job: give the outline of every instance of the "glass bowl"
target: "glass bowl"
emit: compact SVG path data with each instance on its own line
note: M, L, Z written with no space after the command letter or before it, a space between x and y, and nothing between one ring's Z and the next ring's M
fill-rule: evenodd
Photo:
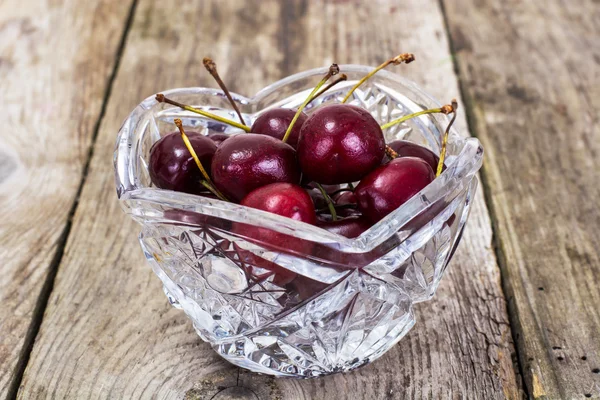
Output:
M449 138L445 171L421 192L357 238L350 239L298 221L231 203L153 187L148 172L149 151L153 143L166 133L175 131L173 118L180 118L188 130L237 134L240 130L169 105L156 102L153 95L137 106L125 121L119 131L114 158L117 193L124 211L141 224L140 243L144 254L161 281L170 303L187 314L200 337L209 343L217 353L235 365L265 374L293 377L315 377L354 369L377 359L402 338L415 323L413 304L432 298L461 236L477 184L476 174L482 163L483 149L476 138L462 138L453 128ZM393 73L381 70L355 92L350 103L368 109L380 124L426 108L439 107L438 103L412 82ZM267 87L251 98L232 94L249 125L264 111L274 107L297 108L328 69L320 68L293 75ZM398 139L410 140L439 153L441 137L448 122L447 116L436 114L415 118L384 132L387 141ZM207 88L184 88L164 91L167 97L232 119L236 118L221 91ZM324 104L340 102L351 86L373 68L365 66L343 65L339 67L349 78L311 103L306 110L308 114ZM260 237L274 238L271 243L261 241ZM269 230L271 235L254 235Z

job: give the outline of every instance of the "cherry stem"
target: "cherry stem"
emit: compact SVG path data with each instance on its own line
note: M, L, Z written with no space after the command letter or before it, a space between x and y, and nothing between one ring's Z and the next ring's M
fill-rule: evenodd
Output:
M188 111L196 113L208 118L239 128L246 132L250 132L251 128L245 125L211 113L201 110L195 108L188 105L183 104L170 99L159 93L155 98L158 102L170 104L181 108Z
M353 184L350 182L347 183L348 188L352 191L354 191L354 189L355 189Z
M205 180L201 180L200 183L209 191L220 199L224 201L229 201L209 183Z
M458 104L456 99L453 99L451 103L452 109L452 113L453 115L444 133L440 155L436 173L436 178L441 174L443 169L446 152L447 144L449 135L449 131L455 120L457 116L457 112Z
M201 172L205 179L201 183L214 194L222 200L228 201L223 194L220 193L214 186L212 182L210 177L207 172L204 168L191 143L183 128L181 119L177 118L173 120L175 124L179 130L183 141L185 145ZM202 183L205 182L206 184Z
M309 104L314 100L319 97L333 87L339 83L347 80L347 75L345 74L341 74L337 79L329 84L323 88L316 94L312 97L308 104Z
M388 145L386 145L385 150L386 155L393 160L399 156L397 152L392 148Z
M325 199L333 221L337 221L337 215L335 207L333 202L331 198L324 189L321 184L315 182L315 184Z
M383 125L381 125L381 129L384 130L413 118L424 115L428 114L441 113L447 115L454 111L453 105L448 104L439 108L435 108L424 110L410 114L389 122Z
M386 67L391 64L398 65L402 63L406 63L407 64L415 60L414 54L408 53L404 53L397 56L386 61L377 67L372 71L366 75L355 85L350 90L346 95L342 101L342 103L346 103L351 96L354 91L359 87L366 81L380 70Z
M320 88L333 76L339 74L339 68L337 64L332 64L330 67L328 72L323 78L311 92L307 98L298 109L291 122L282 140L285 143L288 139L296 122L303 110L306 106L313 98Z
M218 73L216 64L210 57L205 57L203 60L203 64L206 69L211 75L215 80L226 96L239 118L241 123L245 125L245 122L239 109L237 103L233 99L229 91L224 83L220 77Z

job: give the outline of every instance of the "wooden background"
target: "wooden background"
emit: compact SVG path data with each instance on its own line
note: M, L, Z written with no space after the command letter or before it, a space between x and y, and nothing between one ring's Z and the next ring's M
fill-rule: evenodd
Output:
M600 2L594 0L561 1L477 0L182 1L136 0L1 0L0 5L0 109L4 114L0 141L0 398L301 399L600 398L600 120ZM119 125L140 99L169 87L215 86L200 63L207 54L217 60L222 75L233 91L250 95L262 87L289 74L335 62L376 65L399 52L415 52L418 62L393 69L412 79L442 101L456 96L463 105L458 124L463 133L478 136L487 151L480 187L465 235L434 300L417 306L417 326L378 362L347 374L306 381L272 378L248 373L223 362L195 333L183 313L170 307L136 243L139 227L121 212L115 196L111 157Z

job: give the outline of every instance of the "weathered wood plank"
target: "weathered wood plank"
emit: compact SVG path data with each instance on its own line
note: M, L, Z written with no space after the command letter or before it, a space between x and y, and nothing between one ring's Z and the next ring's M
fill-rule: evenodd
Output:
M100 115L103 99L116 58L119 42L130 8L130 1L37 1L10 0L0 2L0 106L3 122L0 134L0 253L2 263L0 281L0 399L7 396L11 382L19 378L19 362L25 360L32 337L41 314L37 310L44 305L38 302L44 286L56 265L55 260L62 250L69 214L78 192L96 123Z
M510 300L511 320L517 329L519 354L529 394L535 398L569 398L600 397L600 258L598 253L600 220L600 125L598 117L600 102L600 5L597 1L562 2L558 1L534 2L505 1L485 2L462 0L445 2L450 30L465 91L471 103L473 127L487 151L485 170L488 194L493 206L505 284Z
M49 306L20 391L21 398L68 397L145 397L202 399L230 397L311 399L349 397L357 399L390 398L437 398L442 397L519 398L520 380L511 360L513 349L495 256L492 249L490 221L481 194L476 198L469 229L436 299L418 307L418 325L400 344L376 363L352 373L311 381L277 380L240 371L221 361L195 334L183 314L168 307L157 280L146 266L135 239L139 227L122 215L114 194L110 157L116 133L123 118L145 96L168 87L213 84L199 63L204 55L211 55L219 64L222 74L234 91L250 94L284 75L333 62L377 64L394 53L415 50L419 62L400 70L432 91L437 97L448 99L459 94L445 35L442 16L436 1L386 1L370 6L363 2L226 2L217 0L175 6L159 1L140 2L101 130L90 171ZM463 117L459 125L465 130Z

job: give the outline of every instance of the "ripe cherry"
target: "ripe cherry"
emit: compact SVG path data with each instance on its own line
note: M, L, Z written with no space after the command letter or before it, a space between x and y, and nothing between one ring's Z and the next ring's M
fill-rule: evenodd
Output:
M227 139L217 148L212 161L212 178L215 185L229 200L238 202L255 189L276 182L299 183L301 174L298 164L295 150L289 145L270 136L257 134L238 134Z
M360 211L374 224L399 207L424 188L435 179L435 175L430 165L423 159L412 157L397 158L373 171L362 180L356 188L355 193Z
M254 190L242 200L241 205L265 211L314 225L317 218L312 200L306 191L299 186L286 183L273 183ZM312 243L283 234L269 229L241 223L236 223L233 229L235 233L257 242L262 246L295 251L304 254L309 252L312 248Z
M330 232L335 233L350 238L355 238L359 236L373 225L365 217L357 216L352 216L350 217L334 221L328 220L330 221L319 220L317 223L318 226Z
M152 182L159 188L195 194L207 191L200 183L204 178L187 148L179 132L174 132L166 135L153 144L150 151L149 171ZM214 142L203 135L196 132L188 132L188 138L203 165L210 166L217 147ZM210 174L210 167L206 170Z
M340 104L336 104L319 108L309 116L302 127L298 144L298 158L304 174L312 181L327 184L337 184L358 181L381 163L385 153L385 143L381 128L377 122L368 111L355 106Z
M280 140L282 140L296 112L295 110L283 108L274 108L263 113L256 119L251 128L251 132L270 136ZM308 117L304 112L302 112L295 123L286 143L287 143L296 149L300 133L301 127Z
M232 136L224 133L216 132L212 132L207 135L208 139L209 138L218 146L224 141Z
M417 157L422 159L426 161L431 167L433 171L436 171L439 161L439 157L432 151L425 147L419 145L413 142L408 141L404 140L396 140L389 143L388 142L388 146L398 153L398 157ZM445 165L443 168L445 169Z
M313 202L308 193L300 186L287 183L274 183L259 188L253 191L244 198L240 204L249 207L266 211L293 219L311 224L316 223L316 216Z
M356 196L353 192L349 191L344 191L334 196L333 199L336 205L337 215L341 217L358 216L362 215L357 208L357 201Z

